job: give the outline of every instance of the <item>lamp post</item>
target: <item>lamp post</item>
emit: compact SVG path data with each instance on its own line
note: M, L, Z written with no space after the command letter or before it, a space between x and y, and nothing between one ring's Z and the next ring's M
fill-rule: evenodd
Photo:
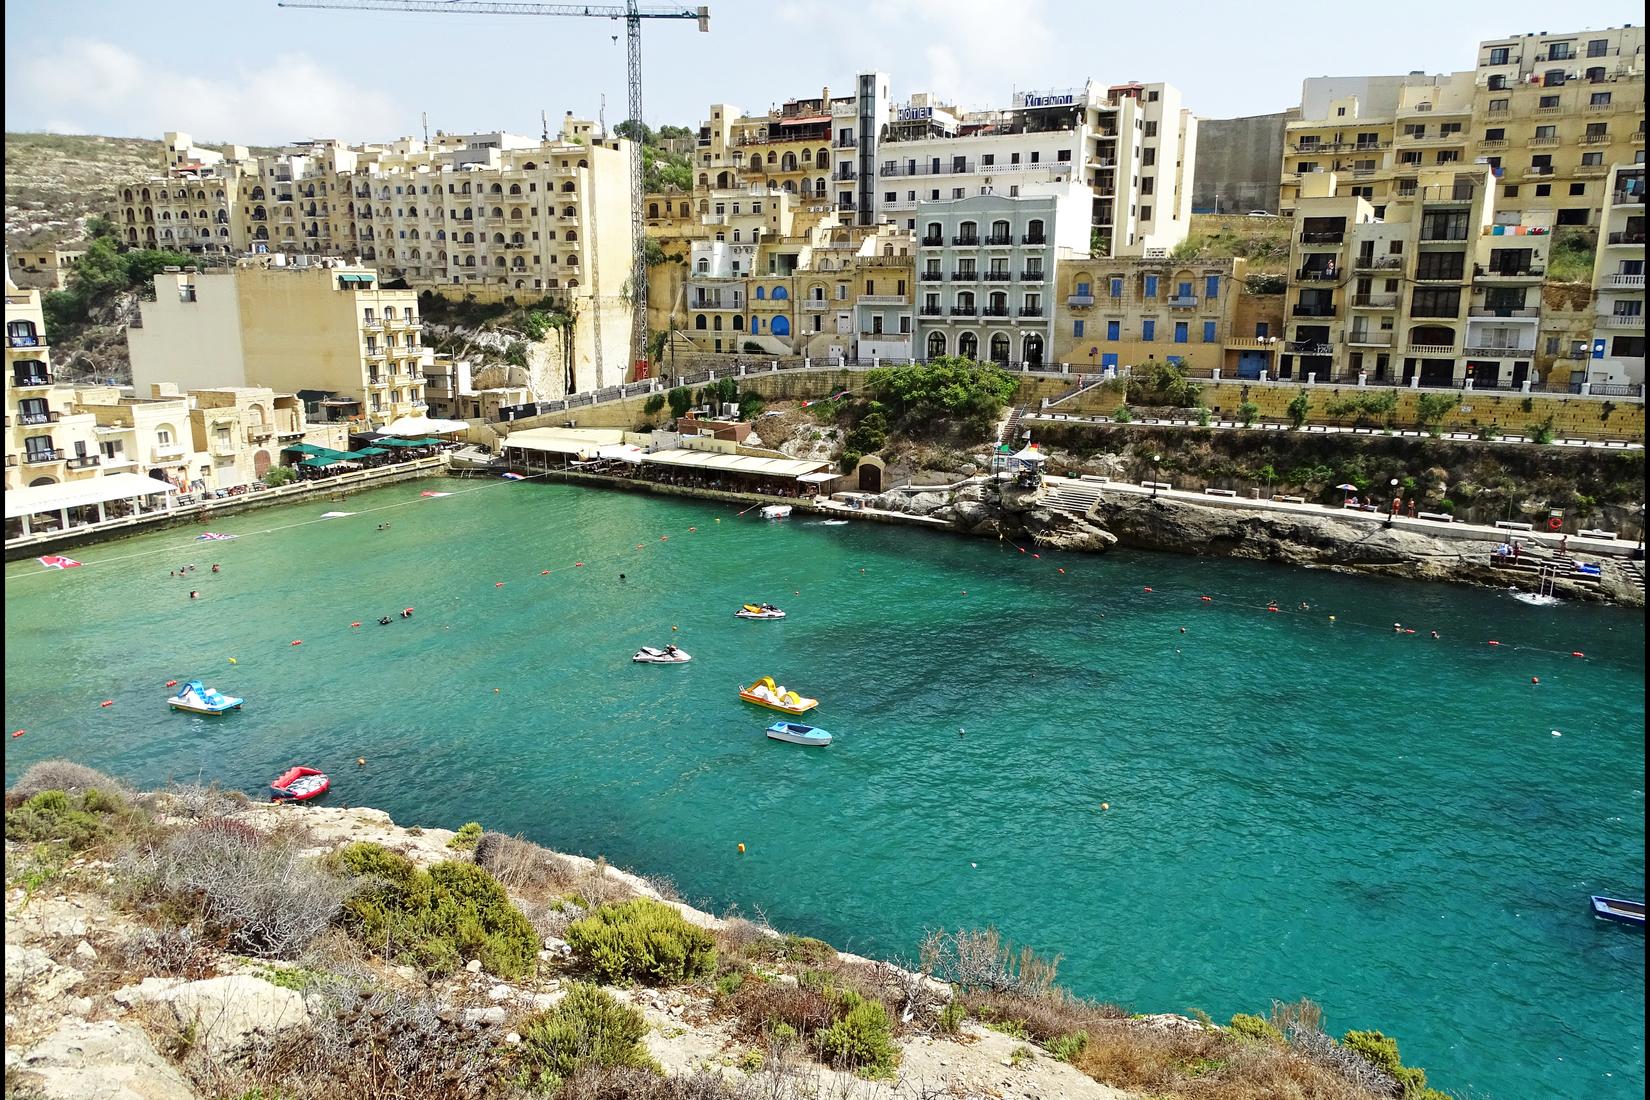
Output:
M1399 479L1393 477L1389 483L1394 495L1387 523L1387 527L1391 527L1399 511L1397 491L1399 484Z
M1158 483L1157 478L1158 474L1157 467L1161 460L1161 456L1154 454L1152 458L1153 468L1152 498L1155 499L1158 492Z

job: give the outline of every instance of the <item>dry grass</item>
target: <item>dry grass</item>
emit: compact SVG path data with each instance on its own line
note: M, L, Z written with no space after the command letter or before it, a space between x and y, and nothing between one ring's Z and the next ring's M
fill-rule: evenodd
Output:
M1073 996L1063 990L1054 989L1037 995L990 992L966 994L962 999L970 1014L989 1024L1005 1025L1005 1029L1021 1032L1028 1038L1045 1045L1083 1031L1094 1035L1107 1026L1127 1017L1123 1010L1113 1005L1087 1001Z
M40 762L30 767L5 794L5 808L13 809L35 795L48 790L59 790L69 794L79 794L92 789L129 799L132 793L127 785L112 777L89 767L68 760L54 759Z
M806 1036L831 1023L837 1015L835 1003L820 990L785 981L748 978L731 997L720 998L720 1005L734 1016L736 1032L744 1039L763 1042L770 1036L776 1024L784 1024L800 1036Z
M474 862L490 873L509 891L537 901L564 894L575 887L581 877L578 871L563 857L521 837L489 832L483 834L476 844L473 855Z

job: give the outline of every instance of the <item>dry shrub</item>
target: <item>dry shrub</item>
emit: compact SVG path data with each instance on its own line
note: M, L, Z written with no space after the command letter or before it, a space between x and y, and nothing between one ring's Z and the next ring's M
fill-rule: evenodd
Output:
M1258 1047L1252 1044L1227 1052L1225 1064L1207 1075L1183 1082L1178 1087L1178 1094L1190 1100L1370 1100L1377 1095L1347 1080L1338 1073L1318 1066L1283 1049Z
M193 923L181 926L140 927L117 945L118 956L127 967L137 973L181 978L192 981L207 977L215 972L217 946L202 924Z
M1122 1009L1112 1005L1082 1000L1061 989L1056 988L1031 996L997 992L970 993L962 998L970 1013L989 1023L1011 1025L1036 1042L1046 1045L1084 1031L1092 1036L1099 1029L1127 1017Z
M648 1070L614 1067L585 1067L567 1080L556 1095L558 1100L738 1100L743 1095L719 1075L703 1071L684 1076L664 1077Z
M30 767L6 793L5 806L9 809L19 805L43 791L56 790L71 794L79 794L92 789L128 798L133 794L127 785L114 778L89 767L68 760L54 759L40 762Z
M785 946L786 940L764 922L750 920L730 912L724 919L721 926L714 930L720 954L729 958L776 958Z
M572 893L584 910L593 910L606 903L622 901L632 896L631 890L623 883L607 875L609 868L604 858L598 857L590 867L575 882Z
M1125 1020L1109 1020L1087 1030L1090 1039L1071 1061L1078 1069L1101 1083L1124 1089L1151 1092L1172 1092L1185 1078L1184 1067L1207 1060L1217 1060L1231 1042L1218 1031L1160 1029Z
M362 989L341 998L329 999L330 1011L313 1012L310 1026L256 1039L233 1056L213 1063L201 1058L185 1059L184 1067L204 1095L246 1096L255 1088L284 1100L407 1100L414 1097L441 1097L450 1100L480 1100L497 1094L498 1049L494 1036L483 1027L445 1018L427 994Z
M925 935L920 948L922 970L969 992L988 991L1034 995L1046 992L1052 987L1061 957L1045 958L1029 947L1014 948L994 927L954 932L932 931Z
M562 857L521 837L487 831L477 841L473 855L474 861L512 892L535 896L564 893L577 881L578 875Z
M130 853L121 870L132 901L149 912L184 924L183 916L199 916L210 934L223 936L227 948L238 953L269 958L292 958L325 929L341 907L346 888L341 879L322 868L317 861L302 858L296 838L282 832L266 836L239 822L212 818Z
M763 1039L777 1024L784 1024L800 1036L805 1036L830 1024L836 1018L836 1005L823 992L786 981L751 980L747 980L723 1003L735 1016L737 1033L749 1040Z
M230 817L250 805L250 799L241 791L225 791L214 782L210 785L192 784L174 784L165 791L160 801L168 813L177 817L193 820Z

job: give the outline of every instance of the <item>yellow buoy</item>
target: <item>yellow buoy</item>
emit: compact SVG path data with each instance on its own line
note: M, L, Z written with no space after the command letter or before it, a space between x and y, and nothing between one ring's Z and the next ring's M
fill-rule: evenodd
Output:
M1103 802L1101 805L1101 810L1105 811L1109 810L1109 803Z
M746 847L744 843L739 843L737 846L739 852L743 854L746 850Z
M358 757L356 762L358 766L365 766L366 762L365 757Z
M237 662L236 658L232 657L228 657L228 663L234 664L238 663Z

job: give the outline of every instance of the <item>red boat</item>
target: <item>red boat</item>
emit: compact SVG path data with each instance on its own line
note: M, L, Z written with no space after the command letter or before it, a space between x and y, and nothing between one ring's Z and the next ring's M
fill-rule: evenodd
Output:
M299 766L291 768L272 782L271 786L275 793L272 801L307 801L318 797L330 789L329 777L317 769Z

